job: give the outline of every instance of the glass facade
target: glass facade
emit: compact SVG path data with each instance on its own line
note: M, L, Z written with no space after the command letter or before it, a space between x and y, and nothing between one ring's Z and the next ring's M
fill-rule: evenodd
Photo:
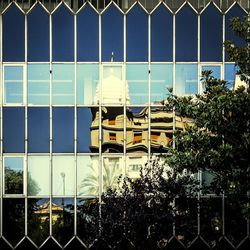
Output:
M85 238L90 223L80 228L83 219L79 215L80 210L89 217L91 203L101 201L101 194L109 187L119 188L118 182L119 176L137 178L140 170L153 154L163 153L173 145L173 129L184 128L182 118L172 111L164 109L162 103L171 91L180 96L202 93L203 88L200 78L202 70L212 70L215 77L227 80L231 88L234 83L236 70L234 64L229 62L222 44L225 38L235 39L228 29L228 20L235 15L241 17L247 13L247 5L234 2L226 7L210 1L201 1L205 5L198 5L192 1L151 1L64 1L58 4L53 1L42 1L28 7L13 1L2 11L0 21L0 41L1 111L0 225L0 233L13 247L21 243L23 236L28 236L36 246L40 246L51 234L61 247L65 246L75 234L87 244L94 243ZM15 208L14 213L10 214L9 207ZM12 223L15 233L7 226Z

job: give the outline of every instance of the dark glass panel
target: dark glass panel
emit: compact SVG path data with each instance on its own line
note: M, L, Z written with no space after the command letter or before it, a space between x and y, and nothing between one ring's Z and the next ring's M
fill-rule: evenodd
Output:
M80 241L76 238L75 238L63 249L68 250L77 250L75 249L80 250L86 250L86 249Z
M50 113L49 108L35 108L32 107L28 108L28 152L31 153L40 153L38 152L44 153L49 152L50 140L49 142L50 132Z
M74 234L74 199L68 198L57 198L52 200L52 234L58 242L64 246L73 236Z
M191 61L197 61L197 50L198 46L197 41L198 30L197 26L198 18L197 14L194 11L187 3L176 15L176 61L182 62Z
M7 198L3 199L3 205L2 210L3 208L3 214L2 219L3 219L2 223L3 229L3 235L12 245L16 245L24 236L25 224L24 226L25 220L25 208L24 199L12 199Z
M52 250L50 249L57 250L61 250L61 248L58 244L58 242L57 244L53 238L49 238L45 243L46 244L44 244L38 249L45 250Z
M152 13L151 18L151 61L159 62L166 61L172 61L173 57L173 16L169 10L162 4Z
M74 108L62 108L56 107L58 108L53 108L53 122L52 126L53 130L53 152L56 153L65 153L74 152Z
M28 29L27 27L28 45L28 61L43 62L48 62L50 58L49 57L49 16L47 12L42 8L40 4L37 4L31 11L27 16L27 23Z
M103 13L102 18L102 61L123 61L123 16L121 12L116 8L114 4L113 4Z
M92 107L94 108L78 108L77 111L77 151L80 152L98 152L99 148L99 112L98 108Z
M8 9L3 15L2 22L3 51L3 61L14 62L19 62L24 61L25 57L24 58L25 48L25 36L24 34L25 30L24 19L24 15L20 10L15 4L12 4Z
M140 4L136 4L130 11L127 15L126 24L126 40L127 38L126 45L127 55L126 60L130 62L139 62L148 61L148 16L145 12L139 5Z
M25 123L24 108L20 107L4 107L3 110L3 151L6 153L20 153L24 152L25 142L24 144L25 134Z
M225 64L224 72L225 76L224 78L227 82L227 86L229 89L233 89L234 85L235 85L236 75L236 74L238 70L237 66L234 65L236 64Z
M31 250L36 250L37 248L34 244L34 243L29 240L31 239L25 238L16 248L15 246L15 250L28 250L26 249Z
M99 35L99 20L98 15L88 3L77 15L77 61L90 61L92 62L99 61L99 47L98 43Z
M67 7L63 4L53 13L52 18L52 55L53 61L74 61L74 17L73 15Z

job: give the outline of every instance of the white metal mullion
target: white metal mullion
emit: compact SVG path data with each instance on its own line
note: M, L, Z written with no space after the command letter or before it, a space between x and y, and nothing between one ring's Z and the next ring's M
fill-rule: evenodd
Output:
M221 75L221 79L223 79L224 81L225 77L225 72L224 74L225 70L224 71L225 63L225 48L223 45L222 52L222 60ZM223 18L222 21L222 37L223 35L222 39L223 43L225 42L225 14L223 14L222 17Z
M0 55L0 89L1 87L0 94L0 105L1 103L0 110L0 144L1 148L0 157L0 195L0 238L2 235L2 214L2 210L3 204L2 200L3 190L3 142L2 140L3 136L2 115L3 114L2 109L2 105L3 101L2 97L3 83L2 79L3 74L2 69L3 71L2 60L2 52L3 54L2 45L2 15L0 15Z
M148 161L151 153L151 125L150 127L151 121L151 16L152 15L148 14L148 102L147 106L148 112L148 138L147 142L148 152Z

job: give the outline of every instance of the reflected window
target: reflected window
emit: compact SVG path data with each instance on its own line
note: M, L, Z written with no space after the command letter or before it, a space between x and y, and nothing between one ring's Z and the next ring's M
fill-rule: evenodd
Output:
M120 185L119 180L122 175L122 171L123 167L122 157L104 157L103 160L103 166L102 175L103 173L102 184L103 192L105 192L109 189L107 188L118 189L120 188L119 183Z
M126 159L126 176L130 178L135 179L140 177L140 172L143 168L147 162L147 156L127 156Z
M23 66L6 66L5 64L4 69L4 103L7 104L23 104L23 84L24 80L23 71Z
M126 59L129 62L144 62L148 61L148 16L146 12L141 8L139 4L137 4L128 12L126 20Z
M50 68L49 64L29 64L28 67L28 104L33 105L49 105L50 103Z
M77 111L77 151L80 152L99 152L99 110L96 106L91 108L78 108Z
M22 157L4 157L4 193L7 194L23 194L24 192L24 186L23 188L24 182L24 158Z
M97 62L99 57L99 50L98 46L99 38L99 17L95 10L88 4L86 4L84 8L78 13L77 14L77 61L82 61Z
M74 94L74 65L72 64L54 64L52 67L52 104L55 105L74 105L75 101Z
M28 42L27 40L28 48L28 61L43 62L48 62L50 57L49 56L49 26L50 28L49 20L49 16L47 12L45 10L40 4L36 4L36 5L32 10L27 16L27 34Z
M74 195L75 191L75 165L74 156L53 156L52 163L53 174L52 187L52 191L53 189L52 195L57 196L61 196Z
M65 4L61 4L57 10L52 14L52 55L53 61L58 61L63 62L74 61L74 17L70 10L69 9Z
M158 104L162 101L166 99L169 94L169 91L172 90L173 86L173 65L171 64L152 64L151 67L151 97L150 95L151 100L151 104Z
M17 4L12 4L3 15L2 20L2 39L3 61L8 62L23 62L25 59L25 19L24 15L21 11L16 5Z
M176 67L176 72L175 91L177 95L186 95L197 94L198 92L198 68L197 64L177 64Z
M25 115L24 108L18 107L4 107L3 110L3 152L6 153L24 153L25 147Z
M151 16L151 61L157 62L172 61L173 59L173 16L171 12L162 4L158 6Z
M80 196L97 196L99 193L99 157L97 156L89 155L86 155L82 156L78 156L77 159L77 195Z
M193 61L191 62L197 61L197 52L198 44L197 46L198 28L198 16L192 8L187 4L186 3L176 15L176 61L182 62Z
M236 75L237 71L238 71L236 66L234 65L236 64L225 64L225 68L224 72L225 76L224 78L227 82L227 86L229 89L233 89L235 84Z
M49 183L50 175L50 157L48 156L28 156L28 195L31 196L37 196L41 195L48 196L50 195Z
M102 110L102 152L106 152L117 153L123 152L124 132L124 117L123 108L121 107L103 107Z
M128 89L126 94L127 96L128 102L131 104L139 104L143 105L148 103L148 64L127 64L126 75L126 80L128 85Z

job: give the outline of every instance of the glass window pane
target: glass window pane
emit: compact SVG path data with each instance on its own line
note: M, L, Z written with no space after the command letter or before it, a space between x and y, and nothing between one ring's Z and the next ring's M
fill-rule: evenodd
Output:
M50 177L50 157L48 156L28 156L28 195L31 196L37 196L41 195L48 196L50 195L50 187L49 183Z
M52 104L55 105L74 105L75 101L74 94L74 65L72 64L54 64L52 67Z
M23 66L4 66L4 103L9 104L22 104L23 102Z
M126 60L132 62L139 62L148 61L148 16L144 10L138 5L140 4L136 4L129 12L127 15L126 22L126 51L127 55Z
M88 3L77 15L77 61L89 61L93 62L98 61L99 55L99 47L98 43L99 35L99 19L98 15Z
M123 164L122 157L104 157L103 160L103 169L102 174L103 174L102 178L103 184L103 192L105 192L109 189L107 188L118 189L120 188L119 185L119 177L123 176L122 175Z
M148 152L148 108L144 107L128 107L126 110L126 151L129 152Z
M151 18L151 61L158 62L168 61L172 61L173 59L173 16L171 12L162 4L152 13Z
M77 64L77 104L80 105L85 105L83 104L89 105L98 104L99 98L97 95L97 87L99 80L99 65L97 64Z
M92 108L78 108L77 111L77 152L99 152L99 108L94 107Z
M53 168L53 177L52 183L53 181L52 190L52 195L59 195L61 196L74 195L75 191L75 166L74 156L53 156L53 160L52 164Z
M151 104L158 104L162 101L166 99L166 98L169 94L169 89L170 91L173 87L173 65L171 64L151 64Z
M97 196L99 193L99 157L97 156L90 156L87 155L83 156L78 156L77 159L77 195L80 196Z
M25 42L25 38L24 31L25 33L24 15L20 10L15 4L12 4L4 14L3 13L2 23L3 45L2 43L3 49L3 61L14 62L20 62L24 61Z
M182 8L176 15L176 61L182 62L191 61L197 61L197 52L198 44L197 46L198 26L198 16L191 7L187 4L185 4Z
M176 80L175 85L176 83L175 93L178 95L184 95L197 94L198 92L198 68L197 64L177 64L176 67Z
M59 8L53 13L52 18L52 55L53 61L67 62L68 61L74 61L74 16L66 6L65 4L61 4Z
M126 79L128 86L127 94L128 102L131 104L147 104L148 102L148 64L127 64L126 75Z
M4 180L5 188L4 193L7 194L23 194L24 192L23 186L24 170L24 161L23 157L4 157Z
M49 56L49 16L48 14L40 4L36 4L36 5L32 10L27 16L27 34L28 42L27 40L28 46L28 61L44 62L48 62L50 57Z
M132 156L126 156L126 175L128 178L135 179L140 178L140 172L143 168L147 162L147 156L130 155Z
M225 72L224 70L225 76L225 80L228 82L227 85L229 89L233 89L235 82L236 75L237 71L238 71L236 66L233 64L225 64Z
M52 132L53 136L52 151L55 153L67 153L74 152L74 108L53 108L52 113L53 118L52 119L52 126L53 130Z
M209 71L211 70L212 72L212 76L217 79L221 79L221 68L220 66L208 65L204 66L203 64L202 69L202 71L206 71L210 70Z
M25 132L25 123L24 108L10 107L9 108L5 107L3 109L3 151L6 153L22 153L24 152Z
M50 140L49 142L50 134L50 113L49 108L28 108L28 152L31 153L45 153L50 151Z
M102 61L123 61L123 25L124 27L123 20L123 16L121 12L116 8L114 4L113 4L103 13L102 18Z
M49 64L38 64L40 65L34 64L29 64L28 67L28 104L37 105L49 105L50 103L50 68Z

